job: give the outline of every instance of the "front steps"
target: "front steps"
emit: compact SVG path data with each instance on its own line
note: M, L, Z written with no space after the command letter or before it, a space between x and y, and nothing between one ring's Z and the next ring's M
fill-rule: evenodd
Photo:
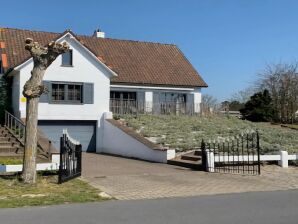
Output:
M195 170L202 170L202 160L201 151L196 150L196 151L186 153L179 156L173 159L167 161L168 164L173 165L179 166L192 169Z
M0 156L7 156L18 157L22 157L23 155L24 149L22 145L20 143L5 127L1 126L0 127Z

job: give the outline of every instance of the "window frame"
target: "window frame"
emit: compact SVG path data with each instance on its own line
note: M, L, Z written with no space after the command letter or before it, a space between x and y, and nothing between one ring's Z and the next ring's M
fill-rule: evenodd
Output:
M80 105L84 104L84 84L79 82L51 82L50 85L51 90L50 94L50 103L55 104L71 104ZM53 97L53 85L56 85L54 84L63 85L64 87L64 91L63 96L64 94L64 100L54 100ZM69 85L70 87L71 85L76 86L80 86L80 100L69 100L68 89Z
M70 49L68 51L62 54L61 55L61 66L64 67L73 67L73 51L74 50ZM68 52L70 55L69 64L64 64L64 62L63 58Z

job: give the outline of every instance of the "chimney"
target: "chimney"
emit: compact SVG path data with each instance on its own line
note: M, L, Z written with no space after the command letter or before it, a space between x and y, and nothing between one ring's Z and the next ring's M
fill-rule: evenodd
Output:
M93 37L101 38L105 38L105 33L103 32L99 29L98 29L94 31Z

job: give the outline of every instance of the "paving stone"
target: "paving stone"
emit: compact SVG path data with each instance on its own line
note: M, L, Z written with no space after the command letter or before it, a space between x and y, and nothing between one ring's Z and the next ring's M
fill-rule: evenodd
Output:
M229 174L209 173L192 170L171 165L154 163L105 155L83 153L83 178L99 189L120 200L149 199L171 197L177 197L231 193L235 193L255 191L269 191L293 189L298 189L298 167L292 167L285 169L274 165L262 166L260 176L248 176L233 174Z

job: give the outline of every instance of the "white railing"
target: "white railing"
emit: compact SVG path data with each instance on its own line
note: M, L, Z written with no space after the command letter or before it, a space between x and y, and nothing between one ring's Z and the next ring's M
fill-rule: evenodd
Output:
M207 155L207 161L209 169L207 170L210 172L214 172L215 166L215 162L218 163L226 163L230 161L239 162L252 161L256 161L258 160L257 155L253 155L229 156L220 156L216 155L211 151L206 151ZM278 161L279 166L283 168L287 168L288 166L289 160L298 160L298 153L289 155L287 151L280 151L279 154L275 155L260 155L260 161Z
M24 144L25 140L25 133L26 127L24 123L19 119L17 118L13 115L7 111L5 111L5 127L23 144Z

